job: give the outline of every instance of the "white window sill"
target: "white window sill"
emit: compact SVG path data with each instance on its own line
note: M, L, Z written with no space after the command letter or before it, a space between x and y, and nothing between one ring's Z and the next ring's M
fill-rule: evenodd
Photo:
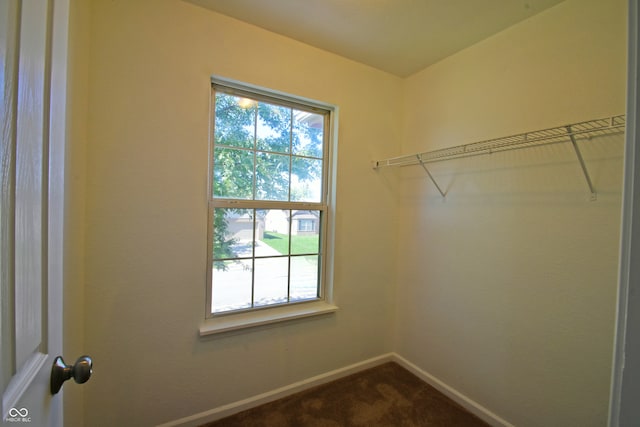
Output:
M248 312L233 314L207 319L200 327L199 332L201 337L216 334L245 329L302 318L332 313L338 310L337 306L328 303L324 301L298 304Z

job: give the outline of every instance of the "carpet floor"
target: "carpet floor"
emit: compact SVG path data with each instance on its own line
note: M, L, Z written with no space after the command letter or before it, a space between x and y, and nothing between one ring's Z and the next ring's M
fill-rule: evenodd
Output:
M487 424L396 363L390 362L301 392L201 426L204 427L377 427L407 426L460 427L487 426Z

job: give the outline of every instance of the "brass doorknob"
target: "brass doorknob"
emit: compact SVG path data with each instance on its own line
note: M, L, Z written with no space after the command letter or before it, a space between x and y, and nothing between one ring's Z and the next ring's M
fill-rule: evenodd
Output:
M54 361L51 374L51 381L50 386L51 394L57 394L65 381L66 381L73 377L76 383L81 384L88 381L92 374L92 359L88 356L85 355L78 358L73 365L66 365L62 357L58 356Z

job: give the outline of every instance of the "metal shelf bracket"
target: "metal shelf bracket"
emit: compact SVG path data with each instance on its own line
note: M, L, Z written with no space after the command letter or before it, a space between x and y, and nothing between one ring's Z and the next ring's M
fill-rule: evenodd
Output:
M582 155L574 135L572 131L572 128L569 124L566 128L572 145L577 158L581 167L583 173L591 194L590 200L593 201L597 200L597 195L590 177L589 173Z
M420 164L427 174L430 179L441 195L443 197L447 196L446 195L446 194L440 187L428 169L425 164L422 160L420 154L416 155L416 156Z

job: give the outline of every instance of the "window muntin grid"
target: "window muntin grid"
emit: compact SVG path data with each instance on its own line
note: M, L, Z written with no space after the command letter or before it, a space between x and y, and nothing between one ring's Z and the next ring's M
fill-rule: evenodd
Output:
M328 148L329 111L302 104L228 88L213 84L214 109L209 206L209 247L208 314L213 315L322 299L324 290L325 235L327 218Z

